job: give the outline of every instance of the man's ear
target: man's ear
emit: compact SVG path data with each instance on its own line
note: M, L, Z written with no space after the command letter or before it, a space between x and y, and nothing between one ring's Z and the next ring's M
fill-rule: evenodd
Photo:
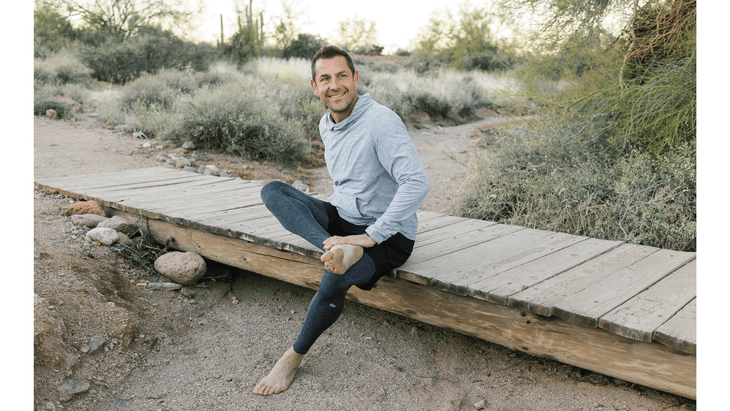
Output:
M359 80L359 71L355 70L355 72L353 78L353 84L355 88L357 87Z
M318 95L318 89L315 80L310 79L310 83L312 90L317 97Z

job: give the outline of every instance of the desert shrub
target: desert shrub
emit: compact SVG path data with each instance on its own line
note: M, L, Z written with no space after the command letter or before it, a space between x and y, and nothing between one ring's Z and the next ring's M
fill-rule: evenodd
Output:
M57 84L39 82L37 79L34 83L34 114L44 116L47 110L52 109L56 111L58 118L63 119L73 118L75 114L80 108L80 103L72 99L69 95L73 94L73 90L66 86ZM89 96L88 93L83 96ZM77 98L81 95L80 93Z
M380 61L373 64L370 69L373 71L380 72L395 73L400 70L400 66L396 63L390 61L384 60L386 61Z
M192 73L187 71L173 70L167 70L163 69L155 74L144 74L139 78L126 84L122 92L120 103L122 107L131 107L132 103L149 104L159 104L165 107L171 107L175 99L180 95L192 93L199 88L199 79Z
M461 216L598 238L693 252L696 247L696 165L694 144L686 143L660 157L643 154L640 150L631 150L623 156L614 158L607 156L601 139L583 139L581 127L552 122L544 125L526 125L504 130L497 136L498 148L492 155L484 154L474 161L472 173L456 212Z
M199 71L207 70L208 66L215 56L215 50L210 46L186 42L178 38L169 32L149 28L140 34L118 41L111 39L100 45L91 45L87 44L81 47L81 58L84 63L93 70L93 76L96 80L122 84L140 77L144 73L153 74L164 68L181 70L188 69Z
M42 82L51 83L68 84L68 83L89 85L92 80L91 76L92 70L85 66L75 55L70 52L60 52L50 56L45 59L36 58L34 61L34 79Z
M362 75L359 91L370 93L375 100L392 109L404 119L418 112L426 112L434 119L445 119L454 123L462 123L474 118L477 108L488 106L492 104L492 98L490 94L483 86L479 73L466 73L448 69L441 69L428 76L420 75L412 70L402 70L396 73L380 72L368 72Z
M282 58L301 58L309 61L319 49L327 43L326 41L318 36L304 33L300 33L297 38L291 42L288 46L284 47L282 54Z
M225 152L246 157L282 162L304 161L307 156L307 147L301 130L297 122L283 118L279 108L276 104L259 98L242 85L228 86L200 89L195 95L180 97L175 105L178 121L164 132L165 137L181 142L191 136L201 148Z

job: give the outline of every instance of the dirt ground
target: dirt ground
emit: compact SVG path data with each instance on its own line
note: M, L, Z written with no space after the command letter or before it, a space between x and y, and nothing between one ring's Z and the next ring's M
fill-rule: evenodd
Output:
M75 227L64 213L73 200L34 190L34 293L40 297L35 304L35 328L43 332L43 356L35 358L33 402L34 410L475 410L475 403L488 410L695 410L697 402L549 360L532 357L485 341L349 302L338 322L316 342L289 391L269 397L254 396L251 390L295 339L314 292L249 272L211 263L206 277L195 286L172 292L156 292L136 285L142 281L165 280L140 269L110 248L84 245L85 230ZM176 150L158 145L143 149L145 141L104 129L94 118L81 116L76 122L34 118L34 178L57 177L148 167L162 164L155 157ZM434 124L410 132L434 187L422 209L446 213L454 206L468 169L464 167L479 141L470 136L475 128L504 120L495 114L475 124L444 128ZM298 170L229 157L198 153L199 163L212 164L248 179L293 181L298 178L320 192L331 192L325 169ZM89 385L84 392L73 394L58 391L65 382L67 387ZM106 343L95 351L88 346L94 336L103 336Z

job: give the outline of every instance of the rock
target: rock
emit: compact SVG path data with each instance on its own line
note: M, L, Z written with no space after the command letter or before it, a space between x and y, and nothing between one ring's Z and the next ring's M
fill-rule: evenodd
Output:
M221 171L219 174L220 177L230 177L230 175L225 171Z
M179 284L186 285L193 285L205 274L207 267L204 259L199 255L193 252L170 252L159 257L154 264L155 269L161 274L171 280Z
M79 214L94 214L106 217L106 214L103 207L95 201L91 200L89 201L84 201L76 203L72 205L68 208L68 214L72 215Z
M76 394L88 391L90 387L90 383L83 381L67 381L57 388L58 391L64 394Z
M92 336L88 345L88 352L90 353L95 351L102 347L105 343L107 339L103 336Z
M125 233L121 232L117 232L119 237L117 241L116 242L117 244L130 245L134 244L133 242Z
M175 283L171 283L167 282L169 283L148 283L146 288L151 290L158 291L173 291L177 290L182 289L182 285L180 284Z
M48 301L37 294L34 294L34 363L37 365L55 365L64 363L67 355L66 351L67 347L63 340L66 329L64 322L60 319L55 317L53 310L48 310Z
M194 291L187 288L181 288L180 293L182 295L187 298L191 299L195 297L195 295Z
M188 166L184 166L183 169L183 171L192 172L197 172L197 169L194 167Z
M46 109L45 115L50 118L54 118L54 119L58 117L58 115L56 111L52 109L48 109L47 111Z
M218 176L220 172L220 170L214 165L203 165L199 170L200 173L206 175L213 175Z
M194 142L192 141L187 141L183 143L181 147L186 150L194 150L196 147Z
M99 223L108 220L108 218L100 215L94 214L75 214L71 216L72 224L79 226L83 226L91 228L97 227Z
M90 230L86 235L86 239L89 241L96 241L104 245L108 246L114 243L119 239L119 235L115 229L104 227L97 227Z
M110 228L128 235L132 235L139 230L139 226L135 223L124 218L120 216L116 215L98 224L97 227L101 227Z
M292 187L304 192L307 192L309 188L309 186L303 183L299 180L296 180L292 185Z
M147 148L148 149L152 147L152 144L148 142L147 142L142 145L143 148Z
M480 410L484 409L486 405L486 401L483 399L473 405L475 409Z

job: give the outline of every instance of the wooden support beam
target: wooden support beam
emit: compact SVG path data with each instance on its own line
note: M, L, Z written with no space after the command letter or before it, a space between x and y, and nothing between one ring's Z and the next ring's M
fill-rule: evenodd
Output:
M654 342L649 343L628 339L597 328L588 328L554 317L544 317L521 310L435 289L426 285L415 284L399 278L383 277L372 291L364 291L353 287L348 294L348 299L370 306L438 326L447 328L539 357L548 358L603 374L675 394L696 399L696 357ZM194 251L207 258L311 289L317 289L322 273L322 264L317 259L226 236L198 230L156 219L149 219L144 226L157 241L164 242L170 235L174 239L170 246L183 251ZM137 221L139 215L108 208L108 215L119 215Z

